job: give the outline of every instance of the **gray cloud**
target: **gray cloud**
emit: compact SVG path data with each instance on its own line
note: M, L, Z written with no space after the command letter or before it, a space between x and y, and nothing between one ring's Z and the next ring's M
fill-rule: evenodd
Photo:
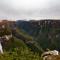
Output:
M38 19L43 18L41 19L48 18L56 18L60 19L60 0L0 0L0 18L3 19L1 18L14 19L30 19L32 18L35 19L33 18Z

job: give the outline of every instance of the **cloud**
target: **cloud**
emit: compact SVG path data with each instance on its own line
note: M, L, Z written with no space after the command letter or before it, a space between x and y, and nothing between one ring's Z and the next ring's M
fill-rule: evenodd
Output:
M59 20L60 16L59 18L60 14L60 0L56 1L58 0L0 0L0 18L4 18L13 19L29 19L34 18L32 19L36 18L34 19L44 18L42 19L47 18L58 18Z

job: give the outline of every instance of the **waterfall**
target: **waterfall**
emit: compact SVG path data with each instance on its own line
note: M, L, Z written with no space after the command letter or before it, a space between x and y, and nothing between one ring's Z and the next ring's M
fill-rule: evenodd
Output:
M3 54L3 50L1 42L0 43L0 53Z

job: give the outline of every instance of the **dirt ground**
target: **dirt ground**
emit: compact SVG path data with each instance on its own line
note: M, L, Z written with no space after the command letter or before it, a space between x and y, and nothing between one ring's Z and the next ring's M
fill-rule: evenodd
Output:
M46 60L60 60L60 55L55 55L57 56L50 55L52 56L48 56Z

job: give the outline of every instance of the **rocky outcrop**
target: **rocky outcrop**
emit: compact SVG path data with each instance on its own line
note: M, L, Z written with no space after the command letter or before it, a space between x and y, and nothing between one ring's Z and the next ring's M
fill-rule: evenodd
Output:
M55 60L57 56L58 57L59 56L59 52L56 50L52 50L54 51L49 51L42 53L41 57L44 59L42 60ZM56 56L56 57L55 58L55 56ZM54 56L54 59L53 58Z

